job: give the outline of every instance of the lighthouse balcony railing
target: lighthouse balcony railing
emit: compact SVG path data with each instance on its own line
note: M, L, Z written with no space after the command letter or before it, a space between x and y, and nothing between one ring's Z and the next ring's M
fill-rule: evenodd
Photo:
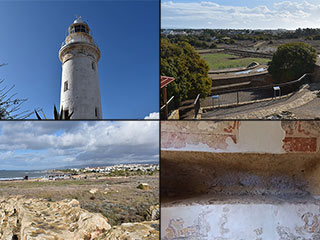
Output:
M66 45L68 44L64 41L63 41L61 45L61 48L65 46ZM97 47L98 47L96 43L94 41L90 44L92 44ZM79 42L81 42L80 40ZM78 42L78 41L77 40L77 42Z

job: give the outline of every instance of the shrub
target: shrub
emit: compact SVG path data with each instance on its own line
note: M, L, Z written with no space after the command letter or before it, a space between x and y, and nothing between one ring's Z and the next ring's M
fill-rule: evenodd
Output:
M299 42L300 43L291 43L285 44L280 46L273 56L272 61L268 63L269 67L268 70L269 72L277 83L285 82L297 79L306 73L310 73L313 71L314 67L317 57L317 52L313 47L308 44Z

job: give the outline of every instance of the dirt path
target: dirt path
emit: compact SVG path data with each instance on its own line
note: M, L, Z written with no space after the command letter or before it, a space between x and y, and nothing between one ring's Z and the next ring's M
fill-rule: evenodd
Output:
M266 118L271 115L275 115L280 114L283 112L291 112L290 117L299 118L305 118L312 119L320 117L320 109L316 108L320 101L318 97L320 86L319 82L318 84L313 84L309 87L303 88L296 93L289 97L277 100L278 99L272 99L268 101L258 102L240 106L236 107L221 109L215 109L202 114L201 119L261 119Z

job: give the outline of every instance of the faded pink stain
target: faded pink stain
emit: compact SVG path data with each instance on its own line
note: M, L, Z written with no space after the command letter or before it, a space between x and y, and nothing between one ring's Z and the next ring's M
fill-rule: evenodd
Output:
M233 130L238 130L240 125L240 121L233 121L233 124L225 128L224 129L225 132L229 133L233 133L235 131Z
M304 134L308 136L309 134L310 136L310 132L302 128L302 124L300 121L295 123L297 124L295 125L299 125L297 126L298 132L299 132Z
M290 125L286 127L285 132L286 132L286 136L293 136L297 134L298 133L299 133L305 136L309 136L310 134L310 132L304 128L306 127L302 126L304 125L301 121L298 121L294 122L294 124L290 124Z
M313 138L295 137L285 137L283 140L283 149L287 152L316 152L317 148L317 138Z
M237 141L236 135L226 134L215 134L193 133L178 133L166 132L162 132L161 135L161 149L172 148L180 149L184 148L188 145L195 145L204 144L211 148L216 149L226 150L228 147L227 139L230 137L235 144Z

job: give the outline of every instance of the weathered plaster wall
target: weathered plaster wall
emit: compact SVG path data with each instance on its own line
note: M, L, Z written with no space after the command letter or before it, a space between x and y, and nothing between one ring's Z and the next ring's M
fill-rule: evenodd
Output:
M161 209L161 239L168 240L196 239L209 240L225 240L230 239L243 240L316 240L320 239L320 227L319 223L320 217L320 203L304 204L291 204L287 203L278 205L272 204L225 204L185 206L165 207Z
M252 240L267 240L271 239L292 240L320 239L320 203L319 199L320 191L320 153L319 149L320 123L316 121L289 121L285 122L275 121L182 121L178 122L161 122L161 229L162 239L175 239Z
M219 121L183 121L167 122L163 121L161 124L161 150L188 151L215 152L246 152L269 153L303 152L310 153L319 151L320 126L320 122L316 121Z

